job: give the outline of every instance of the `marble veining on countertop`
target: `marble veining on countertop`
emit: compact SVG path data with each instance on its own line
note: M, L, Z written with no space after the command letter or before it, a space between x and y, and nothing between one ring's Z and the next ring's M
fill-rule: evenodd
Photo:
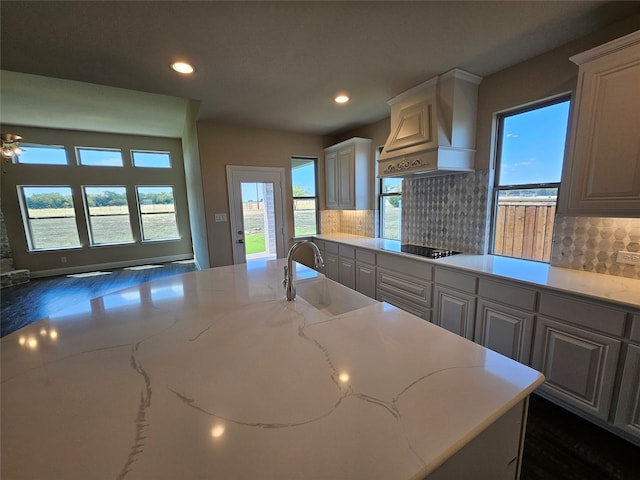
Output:
M640 309L640 280L557 267L544 263L486 254L482 255L459 254L434 260L399 252L400 242L396 241L346 234L314 235L319 239L344 243L354 246L404 256L438 265L453 267L473 273L489 275L499 278L516 281L565 293L575 294Z
M2 451L1 477L6 479L63 478L68 480L94 478L137 479L216 478L250 479L319 478L377 479L421 478L531 392L543 379L540 373L384 303L372 301L296 263L299 298L286 302L281 282L284 260L204 270L157 280L76 305L1 339ZM350 311L337 315L332 309L332 299L344 294Z

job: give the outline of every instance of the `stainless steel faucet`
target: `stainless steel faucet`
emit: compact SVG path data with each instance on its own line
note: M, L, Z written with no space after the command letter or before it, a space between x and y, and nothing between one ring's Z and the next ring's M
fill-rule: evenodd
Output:
M294 253L305 244L312 248L314 252L314 265L316 269L324 267L324 261L318 248L317 245L310 240L301 240L293 244L288 253L287 258L287 264L284 268L284 276L283 285L285 289L287 301L291 301L294 300L296 296L296 292L293 280L293 269L292 265Z

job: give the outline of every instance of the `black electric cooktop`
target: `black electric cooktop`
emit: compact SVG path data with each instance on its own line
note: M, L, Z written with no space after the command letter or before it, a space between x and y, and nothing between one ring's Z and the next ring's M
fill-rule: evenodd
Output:
M400 249L401 252L408 253L425 257L435 259L462 253L457 251L440 249L418 245L406 244L401 244Z

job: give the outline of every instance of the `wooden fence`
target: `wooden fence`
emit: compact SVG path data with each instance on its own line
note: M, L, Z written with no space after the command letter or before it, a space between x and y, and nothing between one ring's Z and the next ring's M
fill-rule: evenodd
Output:
M551 243L555 219L556 205L555 200L533 198L529 199L502 200L498 203L494 249L495 254L540 261L549 262L551 253Z

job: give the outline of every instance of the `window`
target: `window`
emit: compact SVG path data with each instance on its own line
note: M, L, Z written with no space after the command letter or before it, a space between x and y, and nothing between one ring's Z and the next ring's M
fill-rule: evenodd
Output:
M79 165L96 166L110 166L123 167L123 162L122 155L120 149L104 149L84 147L76 147L76 152L78 159Z
M137 195L140 217L143 241L167 240L179 238L175 211L173 186L137 186Z
M91 245L103 245L129 243L133 242L126 191L126 186L85 186L84 194Z
M498 143L496 167L496 178L493 195L492 253L497 255L549 262L558 191L560 183L567 130L570 100L567 96L557 99L503 114L498 117Z
M139 151L138 151L132 150L131 153L134 167L161 168L171 168L171 161L169 152Z
M402 178L380 178L380 194L379 198L380 204L380 234L381 238L397 240L401 240L401 217L402 195Z
M71 187L65 186L41 186L35 187L23 186L18 188L21 194L23 215L27 229L27 239L30 250L41 250L71 248L80 246Z
M295 236L304 236L318 233L318 227L317 212L318 208L317 201L316 174L316 169L317 159L305 158L292 158L292 185L294 216L294 226Z
M24 151L17 157L17 163L24 164L60 165L67 165L67 158L65 149L61 146L54 146L30 144L24 144L24 143L19 146Z

